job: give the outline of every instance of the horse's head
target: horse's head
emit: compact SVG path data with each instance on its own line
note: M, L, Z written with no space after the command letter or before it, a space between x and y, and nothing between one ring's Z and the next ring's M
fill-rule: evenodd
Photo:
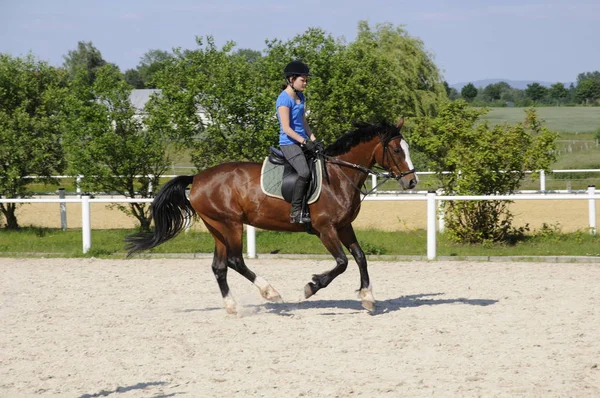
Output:
M399 181L403 189L414 189L418 182L418 178L410 157L408 144L401 133L401 129L404 123L404 118L401 118L395 127L394 131L386 131L380 134L380 144L376 146L375 160L379 165L391 173L391 177Z

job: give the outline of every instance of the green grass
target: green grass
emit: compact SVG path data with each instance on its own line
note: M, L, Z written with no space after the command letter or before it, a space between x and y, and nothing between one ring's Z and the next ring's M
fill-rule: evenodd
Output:
M592 139L593 134L600 126L600 107L540 107L535 109L539 116L544 120L546 125L552 130L562 133L570 133L575 134L588 133L584 139ZM489 113L481 118L487 120L493 125L504 123L513 124L523 122L525 115L525 108L490 108Z
M125 236L134 232L130 230L96 230L92 232L92 248L86 256L82 254L81 230L69 230L65 232L58 229L25 228L19 231L0 230L0 256L26 256L32 253L44 253L49 256L72 257L110 257L123 258L125 254L123 240ZM516 245L465 245L449 242L443 234L438 236L437 252L438 256L600 256L600 235L592 236L586 231L564 234L552 228L534 232ZM371 230L358 230L357 236L364 251L369 255L405 255L426 256L426 231L420 230L405 232L387 232ZM257 254L324 254L328 253L317 237L301 233L289 233L265 231L258 231L257 236ZM161 254L174 253L214 253L214 239L207 233L193 232L182 233L174 239L148 252Z

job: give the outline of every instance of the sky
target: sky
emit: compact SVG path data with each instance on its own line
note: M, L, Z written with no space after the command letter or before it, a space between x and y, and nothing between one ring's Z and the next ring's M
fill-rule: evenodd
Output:
M306 0L300 1L236 0L0 0L0 52L20 57L30 52L38 58L57 66L62 64L64 55L76 48L78 41L91 41L106 61L117 64L123 71L137 66L142 56L150 49L170 50L175 47L193 49L197 47L194 37L212 35L219 46L232 39L238 47L263 51L266 39L288 40L312 27L318 27L335 37L351 42L356 39L358 21L365 20L373 27L380 22L404 27L410 35L421 39L448 83L454 84L491 78L553 82L574 82L579 73L600 70L600 0L421 0Z

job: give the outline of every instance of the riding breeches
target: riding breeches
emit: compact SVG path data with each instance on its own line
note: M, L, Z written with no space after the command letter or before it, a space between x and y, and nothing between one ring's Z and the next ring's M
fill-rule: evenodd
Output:
M301 147L297 144L290 145L281 145L280 148L285 157L295 170L298 174L298 176L308 180L310 173L306 158Z

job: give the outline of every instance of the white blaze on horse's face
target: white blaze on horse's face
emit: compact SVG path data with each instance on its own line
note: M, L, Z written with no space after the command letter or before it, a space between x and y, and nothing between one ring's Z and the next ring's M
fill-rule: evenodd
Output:
M403 189L413 189L417 185L418 181L418 177L416 172L403 176L400 180L401 186L402 184ZM409 170L415 170L411 160L409 152L409 147L406 141L402 138L400 145L404 153L405 157L405 161L407 165Z

